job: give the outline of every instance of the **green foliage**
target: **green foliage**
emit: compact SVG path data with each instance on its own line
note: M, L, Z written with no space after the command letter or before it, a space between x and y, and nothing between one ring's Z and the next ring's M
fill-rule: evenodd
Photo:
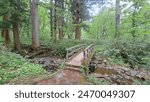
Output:
M112 41L110 41L114 43L110 43L107 47L102 54L107 57L110 57L114 61L118 61L119 63L123 61L123 62L128 64L133 68L138 67L142 67L149 68L150 64L150 50L149 45L150 47L150 42L149 42L145 39L141 40L141 39L132 40L126 39L127 40Z
M104 79L100 79L96 78L92 75L89 75L87 79L88 81L95 85L110 85L110 82L109 82Z
M9 83L9 81L15 78L23 77L28 76L33 76L38 75L44 73L45 73L44 69L41 69L43 68L39 65L36 65L29 62L18 54L16 54L9 52L0 50L0 84L4 84Z
M87 30L87 34L89 35L86 35L88 39L89 38L96 39L105 38L109 36L112 36L114 33L114 29L115 31L114 26L115 22L114 20L115 14L114 10L111 10L106 8L106 9L102 11L97 15L93 17L92 22L87 23L89 29Z
M48 10L40 6L38 7L39 17L39 22L40 28L39 32L40 30L39 34L40 32L40 37L43 38L47 37L48 39L50 36L50 24L49 17Z
M134 10L133 10L129 12L124 13L125 16L123 20L122 18L121 28L120 30L122 35L125 37L129 37L127 38L134 37L138 37L149 36L150 32L149 25L150 27L150 12L149 14L150 10L150 4L146 3L145 0L144 1L138 0L134 0L135 4L136 3L134 7Z
M71 40L66 40L62 41L56 41L58 42L54 44L50 47L53 48L52 54L55 55L65 57L66 53L66 50L64 49L66 49L73 46L80 44L85 43L84 41L82 42L83 41Z
M141 82L137 80L133 80L132 86L133 85L141 85Z

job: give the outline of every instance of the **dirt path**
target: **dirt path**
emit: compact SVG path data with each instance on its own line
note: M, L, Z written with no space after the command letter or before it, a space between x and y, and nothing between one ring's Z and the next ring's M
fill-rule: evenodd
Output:
M73 70L68 68L66 68L64 69L55 75L50 79L43 80L37 83L37 85L79 85L87 83L86 82L84 76L78 71Z

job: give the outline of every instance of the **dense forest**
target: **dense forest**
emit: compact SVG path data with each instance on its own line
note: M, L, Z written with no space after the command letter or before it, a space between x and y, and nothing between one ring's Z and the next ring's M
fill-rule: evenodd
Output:
M65 84L104 85L118 84L139 85L150 84L150 0L0 0L0 84ZM83 65L78 67L75 60L77 60ZM70 64L72 60L73 65L67 66L66 62ZM72 58L67 58L70 54ZM71 53L67 52L71 50Z

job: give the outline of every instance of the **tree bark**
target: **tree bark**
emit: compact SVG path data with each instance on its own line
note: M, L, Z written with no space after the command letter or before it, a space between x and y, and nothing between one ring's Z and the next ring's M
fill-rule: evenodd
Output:
M5 47L8 48L9 46L10 40L9 29L5 23L5 27L3 29L4 34L3 32L4 35L5 41ZM7 16L3 16L3 20L4 22L8 22L8 17Z
M57 38L57 9L58 3L57 5L58 1L59 0L55 0L55 4L54 17L54 42L56 42Z
M1 35L4 39L5 31L5 27L3 27L1 33ZM5 17L3 15L2 19L4 23L5 21Z
M135 20L137 6L137 1L134 5L134 10L132 14L132 27L133 29L131 33L133 38L137 36L135 34L136 30L135 32L136 22L136 18Z
M64 8L64 0L60 0L60 5L61 11L60 22L59 35L59 39L62 40L63 40L64 34L64 19L63 15L65 14L63 14Z
M14 20L13 25L13 30L14 44L14 50L15 50L19 51L20 49L20 39L19 34L20 36L19 31L19 26L16 20L15 22Z
M75 34L75 26L74 28L75 20L75 9L74 11L75 7L74 5L76 1L77 0L70 0L70 6L71 4L70 8L72 16L72 20L70 20L72 21L68 20L69 24L71 21L72 25L71 30L72 34L68 34L68 39L74 39L74 34L75 36L74 32Z
M54 12L54 11L53 7L50 7L50 25L51 29L50 27L51 35L51 40L54 40L54 30L53 32L54 27L53 22L54 24L53 19L54 14L53 16ZM50 4L52 5L53 4L53 0L50 0Z
M135 37L135 17L134 19L135 15L135 12L133 12L132 17L132 27L133 29L131 33L133 38Z
M75 39L80 40L81 38L81 33L80 20L80 0L77 0L76 3L76 24L75 35Z
M32 29L32 48L35 49L39 47L40 47L38 33L39 35L39 31L37 30L39 30L38 17L38 0L30 0L31 5L30 3L31 9L31 15Z
M120 30L119 32L120 26L120 12L121 14L120 7L120 0L116 0L116 10L115 23L116 21L115 28L115 38L119 38L120 34Z
M2 28L1 35L1 37L5 38L4 37L4 28Z

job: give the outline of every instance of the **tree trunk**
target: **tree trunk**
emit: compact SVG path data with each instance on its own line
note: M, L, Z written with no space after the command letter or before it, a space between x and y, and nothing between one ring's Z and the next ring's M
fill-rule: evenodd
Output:
M119 30L120 28L120 12L121 14L120 7L120 0L116 0L116 11L115 22L116 20L115 29L115 38L119 38L120 34Z
M1 37L4 37L4 32L5 34L4 29L5 28L2 28L1 35Z
M135 12L133 12L132 17L132 27L133 29L131 33L133 38L135 37L135 17L134 19L135 15Z
M74 5L76 1L77 0L70 0L70 4L71 4L70 8L72 16L72 20L67 22L71 23L70 22L72 23L71 32L73 34L68 34L68 39L74 39L74 37L75 33L74 35L75 29L74 31L75 27L74 28L75 20L75 9L74 11L75 7Z
M137 36L135 34L136 30L135 32L136 28L135 30L136 24L136 18L135 20L137 6L137 1L134 5L134 10L132 16L132 27L133 29L131 33L133 38Z
M51 29L50 27L51 35L51 40L54 40L54 33L53 28L54 30L53 22L54 24L53 19L54 14L53 16L54 12L54 11L53 7L50 7L50 25ZM52 5L53 4L53 0L50 0L50 4Z
M63 15L65 14L63 14L64 8L64 0L60 0L60 5L61 11L60 22L59 35L59 39L62 40L63 40L64 34L64 19Z
M13 30L14 44L14 50L15 50L19 51L20 49L20 39L19 34L20 36L19 31L19 26L16 20L15 22L14 20L13 25Z
M57 38L57 9L58 3L57 5L58 1L59 0L55 0L55 4L54 17L54 42L56 42Z
M80 20L80 0L77 0L76 3L76 24L75 35L75 39L80 40L81 38L81 33Z
M1 33L1 37L3 37L4 39L5 31L5 27L3 27ZM4 15L2 19L3 21L4 22L5 22L5 18Z
M31 7L31 15L32 29L32 48L35 49L39 47L40 46L39 41L39 36L38 38L39 30L38 32L39 27L38 20L38 0L30 0L31 5L30 3Z
M3 29L5 41L5 47L8 48L9 47L10 39L9 30L6 24L5 27ZM7 16L3 16L3 21L6 22L8 21L8 17Z

